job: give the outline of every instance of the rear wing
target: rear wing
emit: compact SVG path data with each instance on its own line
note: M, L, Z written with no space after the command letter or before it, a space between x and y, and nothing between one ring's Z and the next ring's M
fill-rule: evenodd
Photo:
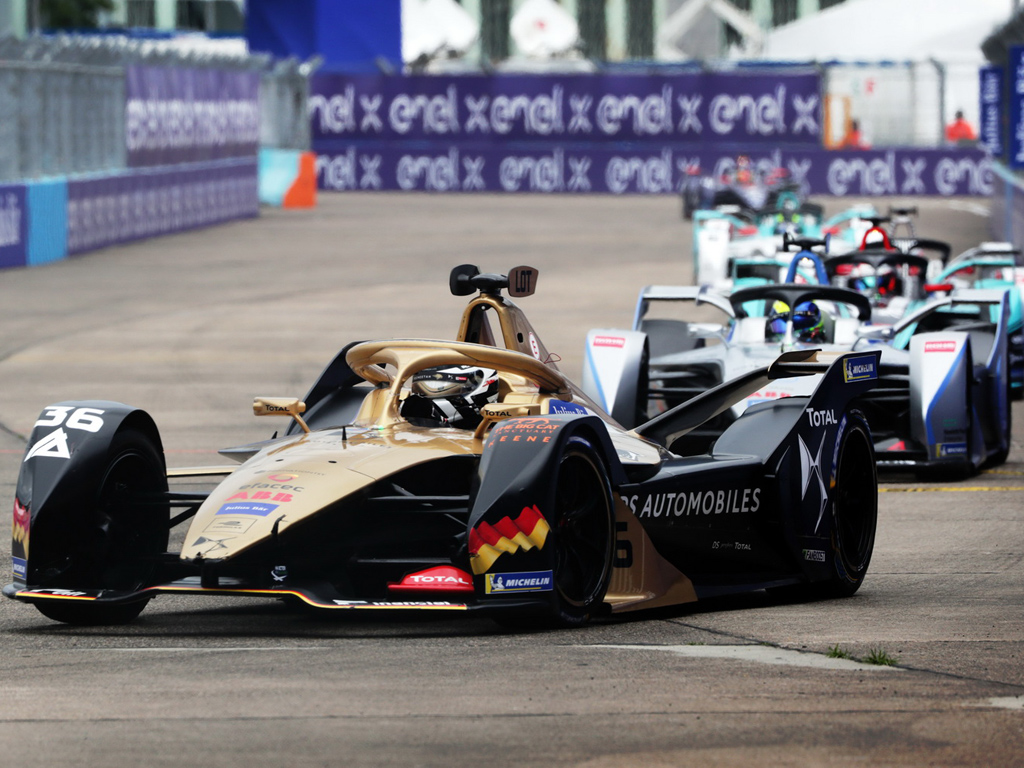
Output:
M729 299L712 291L708 285L690 286L650 285L643 288L639 294L632 328L638 331L641 322L648 310L651 301L692 301L699 305L703 303L709 304L717 308L730 317L734 317L735 313Z
M634 433L663 445L668 445L755 393L776 379L823 374L827 374L819 388L824 385L855 385L843 393L845 401L873 387L878 378L880 350L854 353L835 353L818 350L784 352L768 367L755 370L711 389L689 400L637 427Z

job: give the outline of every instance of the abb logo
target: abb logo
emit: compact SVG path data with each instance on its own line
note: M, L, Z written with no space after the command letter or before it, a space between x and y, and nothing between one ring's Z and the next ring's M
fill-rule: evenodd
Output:
M955 341L932 341L924 343L924 353L943 352L947 353L951 352L955 352L957 345Z
M598 347L611 347L620 348L624 347L626 339L622 337L604 336L595 336L593 342L593 346Z

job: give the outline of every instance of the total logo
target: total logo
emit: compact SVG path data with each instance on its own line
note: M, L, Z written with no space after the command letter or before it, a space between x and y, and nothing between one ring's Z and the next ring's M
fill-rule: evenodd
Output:
M834 411L830 409L817 410L809 407L807 411L808 420L812 427L817 427L830 425L834 425L838 423Z
M404 593L417 592L470 592L474 590L472 576L462 569L448 565L443 565L430 568L407 575L398 583L389 584L388 588L390 592Z

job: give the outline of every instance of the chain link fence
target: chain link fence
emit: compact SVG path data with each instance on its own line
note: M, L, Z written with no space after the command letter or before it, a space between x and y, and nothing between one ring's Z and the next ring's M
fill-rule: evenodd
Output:
M259 56L176 50L165 41L142 41L116 37L39 37L22 41L11 38L0 40L0 181L29 180L59 175L106 172L127 167L125 132L125 69L132 64L159 67L259 70L260 74L261 146L305 150L310 148L309 122L306 115L308 77L316 64Z
M827 146L838 146L853 119L857 121L866 140L873 146L935 146L944 143L944 129L957 110L963 110L977 127L979 74L977 64L943 62L936 60L923 61L872 63L831 63L823 66L825 105L825 142Z

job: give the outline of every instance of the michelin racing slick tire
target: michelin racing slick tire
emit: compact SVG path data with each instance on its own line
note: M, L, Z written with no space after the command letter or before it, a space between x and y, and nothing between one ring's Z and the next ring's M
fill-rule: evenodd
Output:
M126 428L114 437L109 447L102 479L92 503L82 508L80 524L74 526L76 538L71 567L60 576L61 586L76 589L99 589L131 592L143 586L154 571L157 556L167 550L169 508L164 498L168 489L163 460L158 449L145 433ZM134 620L145 608L149 597L122 604L107 604L90 601L51 601L35 603L40 612L51 619L66 623L84 625L120 624Z
M832 542L834 571L831 579L815 585L817 596L832 598L852 596L860 587L868 569L874 545L877 522L877 473L870 432L865 419L859 411L847 412L847 423L842 435L837 455L836 482L832 505Z
M559 462L555 484L555 506L552 518L552 535L555 547L555 563L553 568L554 604L553 623L562 626L576 626L586 623L600 608L610 580L614 547L614 510L610 485L602 462L588 442L580 438L571 438Z

